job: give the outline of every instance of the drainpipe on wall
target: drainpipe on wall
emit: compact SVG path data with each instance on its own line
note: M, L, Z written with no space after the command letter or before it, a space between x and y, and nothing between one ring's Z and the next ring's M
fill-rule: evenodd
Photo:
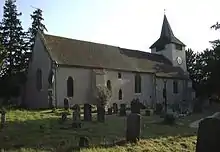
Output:
M52 67L54 70L54 90L55 104L56 109L58 107L57 102L57 88L56 84L57 80L57 71L58 65L56 61L52 61Z

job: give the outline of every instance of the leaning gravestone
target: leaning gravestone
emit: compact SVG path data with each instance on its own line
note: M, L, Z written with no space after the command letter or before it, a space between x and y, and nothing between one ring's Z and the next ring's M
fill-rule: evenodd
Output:
M84 148L89 147L89 138L87 137L80 137L79 142L79 146L80 148Z
M111 107L109 108L108 109L108 115L112 115L112 107Z
M113 113L116 114L118 113L118 105L115 103L113 103Z
M74 128L81 128L81 124L80 113L80 106L77 104L73 106L73 110L72 117L73 121L72 126Z
M119 115L122 116L126 116L126 104L120 104L120 111Z
M104 106L97 106L97 120L100 122L105 122L105 110Z
M70 108L69 104L69 100L70 99L66 98L64 100L64 109L67 110Z
M215 116L217 117L207 118L205 119L200 122L198 131L197 135L197 139L196 152L219 152L220 150L220 118L219 116Z
M131 113L136 113L140 114L140 110L141 106L140 108L140 103L138 99L133 99L131 102Z
M136 113L131 113L127 118L127 125L126 136L126 140L129 142L137 142L138 139L139 141L141 129L141 115Z
M84 121L91 121L92 119L92 110L90 109L93 107L89 104L84 104Z
M6 120L6 111L5 110L1 110L0 112L1 116L1 119L0 128L4 128Z

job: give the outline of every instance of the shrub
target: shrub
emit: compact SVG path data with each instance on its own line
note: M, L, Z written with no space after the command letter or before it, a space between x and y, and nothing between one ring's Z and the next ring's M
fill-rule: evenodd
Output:
M111 96L111 92L107 87L99 85L99 86L96 87L96 92L95 96L97 101L97 104L100 106L105 106L106 105L108 100L109 100Z

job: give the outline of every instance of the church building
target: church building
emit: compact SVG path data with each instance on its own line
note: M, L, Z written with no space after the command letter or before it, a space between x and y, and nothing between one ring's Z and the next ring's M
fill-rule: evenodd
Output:
M97 85L105 85L112 93L109 105L115 103L120 104L125 103L129 105L133 98L137 98L145 105L153 106L157 103L163 103L166 95L168 105L184 101L189 103L192 99L192 86L188 74L186 66L185 44L176 38L168 22L166 15L164 17L161 34L158 40L150 47L151 53L141 51L122 48L119 47L73 39L57 36L45 34L38 32L29 66L25 94L25 103L31 108L45 108L49 107L48 95L52 92L53 104L57 107L64 107L64 98L68 97L70 105L87 103L92 104L96 104L94 92Z

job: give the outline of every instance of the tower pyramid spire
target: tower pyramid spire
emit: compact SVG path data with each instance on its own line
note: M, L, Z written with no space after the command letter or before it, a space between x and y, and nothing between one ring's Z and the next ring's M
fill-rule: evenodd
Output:
M170 25L166 16L165 11L164 13L164 17L163 21L162 28L160 36L160 38L150 47L151 49L156 47L157 48L162 48L167 44L171 43L178 44L184 46L186 45L184 44L180 41L180 40L175 37Z

